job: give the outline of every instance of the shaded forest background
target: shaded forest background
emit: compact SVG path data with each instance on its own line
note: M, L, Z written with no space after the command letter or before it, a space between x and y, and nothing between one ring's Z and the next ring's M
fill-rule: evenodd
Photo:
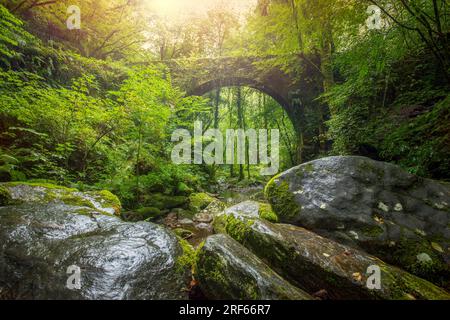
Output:
M0 181L49 181L82 189L107 189L117 194L126 207L137 206L148 194L159 192L172 195L183 194L192 190L207 190L218 181L247 184L260 180L257 166L178 166L171 163L171 133L178 128L193 129L194 120L201 119L210 126L223 129L244 127L281 129L282 170L298 164L297 149L302 149L305 161L325 156L357 154L395 163L420 176L450 181L450 10L447 0L357 1L353 0L259 0L248 14L242 14L219 2L205 13L177 19L166 19L148 9L148 1L102 0L75 1L1 0L0 12ZM284 110L271 98L248 88L221 88L204 97L189 97L173 85L165 60L186 59L194 64L197 57L252 56L272 57L260 63L259 68L277 67L292 75L300 67L299 58L303 53L316 55L321 63L314 66L322 76L323 93L313 106L307 106L305 134L300 142ZM67 30L67 7L74 4L81 8L83 27L79 30ZM366 9L375 4L381 9L381 28L368 28L366 21L374 13Z

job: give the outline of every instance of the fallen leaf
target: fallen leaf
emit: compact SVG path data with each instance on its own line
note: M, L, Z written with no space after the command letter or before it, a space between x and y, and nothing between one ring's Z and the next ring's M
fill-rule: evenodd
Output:
M361 273L357 272L358 273L353 273L352 276L355 281L360 282L362 281L362 277Z
M374 219L377 223L382 224L384 224L384 219L382 217L376 216L375 215Z

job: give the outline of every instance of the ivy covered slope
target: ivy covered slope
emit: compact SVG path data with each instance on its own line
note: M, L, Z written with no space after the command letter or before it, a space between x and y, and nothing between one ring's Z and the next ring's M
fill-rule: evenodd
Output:
M201 98L183 97L182 92L172 86L170 76L164 66L133 67L131 62L99 60L91 57L85 57L61 44L41 40L25 30L25 23L0 6L1 21L0 30L0 115L1 142L0 151L0 181L46 180L61 185L74 186L84 189L108 189L118 195L125 206L132 207L141 202L146 202L141 197L147 192L177 193L181 183L197 187L202 181L185 168L172 165L170 161L170 149L166 142L172 129L190 119L192 114L204 111L205 101Z

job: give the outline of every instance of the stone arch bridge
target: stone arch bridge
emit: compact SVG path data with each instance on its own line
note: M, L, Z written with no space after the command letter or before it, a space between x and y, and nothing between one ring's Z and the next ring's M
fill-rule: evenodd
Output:
M314 100L323 92L323 80L319 71L320 59L313 56L306 57L301 54L295 54L289 58L298 62L295 73L286 73L278 67L267 67L267 65L277 65L272 63L277 57L273 56L263 57L228 57L193 59L185 59L164 61L168 66L171 72L173 83L184 90L189 95L201 96L215 89L232 86L247 86L268 94L284 108L294 126L299 138L303 140L303 132L305 125L305 108L313 107L318 103Z

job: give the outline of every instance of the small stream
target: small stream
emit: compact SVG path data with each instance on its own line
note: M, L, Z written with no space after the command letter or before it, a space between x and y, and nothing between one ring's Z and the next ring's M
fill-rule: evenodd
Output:
M236 188L231 188L220 191L218 198L222 201L229 207L248 200L262 201L264 200L263 191L263 186L252 186L254 187Z
M206 238L214 233L212 222L215 213L209 213L207 208L198 214L207 216L206 217L205 221L196 221L195 216L193 220L180 218L174 213L169 214L164 220L163 224L173 229L179 228L192 233L192 234L185 238L190 244L196 247L206 239ZM264 201L263 189L263 185L246 187L235 187L223 184L218 187L214 196L225 204L227 208L249 200L260 201Z

